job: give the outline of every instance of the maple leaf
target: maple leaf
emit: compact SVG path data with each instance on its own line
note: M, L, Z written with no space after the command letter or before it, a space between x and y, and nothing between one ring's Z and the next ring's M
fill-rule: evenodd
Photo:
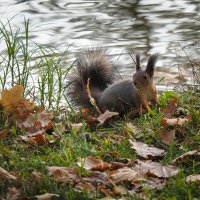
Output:
M24 91L24 89L22 85L17 85L15 86L9 90L6 89L2 91L1 96L1 104L6 111L8 112L12 112L14 111L16 107L19 103L22 98Z

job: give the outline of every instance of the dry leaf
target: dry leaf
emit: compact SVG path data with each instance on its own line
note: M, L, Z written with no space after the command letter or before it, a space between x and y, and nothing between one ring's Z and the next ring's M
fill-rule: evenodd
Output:
M60 196L56 194L46 193L46 194L34 196L39 200L51 200L53 196L54 197L60 197ZM54 199L54 198L53 197L53 199Z
M39 172L35 170L31 173L32 178L39 181L41 180L43 176L42 173Z
M147 159L149 158L156 157L161 157L165 155L165 150L164 150L154 147L148 145L140 142L134 141L133 141L129 139L130 145L131 143L131 148L133 148L139 156L140 156Z
M179 99L175 98L173 99L168 103L165 111L164 114L166 117L173 116L177 108L178 100Z
M144 161L137 160L137 162L138 164L136 165L138 169L142 170L146 170L148 174L154 177L165 178L171 177L177 175L179 172L178 168L174 167L176 166L168 165L162 165L162 164L150 161L142 162Z
M98 119L96 120L102 124L106 122L104 121L106 121L114 116L119 115L119 113L115 112L111 112L108 110L107 110L97 118Z
M111 176L110 176L112 180L116 183L120 182L121 181L134 181L132 182L136 181L140 181L144 180L144 176L145 174L142 170L138 169L133 169L126 167L124 167L119 169L115 171L114 172Z
M48 171L48 175L53 177L54 179L54 180L65 183L69 183L74 184L74 182L79 182L80 178L80 176L74 168L65 167L51 166L52 167L47 167Z
M187 183L194 182L199 182L200 184L200 174L196 174L194 175L190 175L185 178L185 179Z
M140 129L139 127L134 125L130 122L126 124L125 127L125 132L127 133L132 132L130 133L136 134L142 131Z
M91 156L89 156L85 158L78 158L77 161L77 165L80 167L82 167L87 170L92 170L101 171L107 169L111 167L111 164L106 162L102 162L104 161L100 158L95 158Z
M163 118L161 121L161 125L165 127L172 126L177 126L175 125L183 126L185 123L189 121L187 118Z
M71 128L77 130L75 131L79 131L83 126L83 123L73 123L72 125L71 123Z
M92 96L90 88L90 78L88 78L87 81L86 88L86 92L90 102L95 108L98 113L100 114L101 112L97 105L95 100Z
M0 139L6 137L9 132L9 130L8 129L4 129L0 131Z
M20 194L20 190L15 188L16 187L11 187L13 188L8 188L6 199L7 200L19 200Z
M102 184L106 184L108 181L108 177L107 173L96 171L91 171L91 173L90 173L85 177L82 179L85 181L94 183L96 185L100 183Z
M6 89L2 91L1 96L1 103L4 109L8 112L13 112L16 107L19 103L22 98L24 90L23 86L21 85L17 85L15 86L9 90Z
M174 142L176 130L169 130L171 131L164 130L160 130L159 133L160 138L163 143L169 145L173 143Z
M175 159L171 161L171 164L175 164L183 162L185 162L189 159L195 157L196 157L200 158L200 150L192 150L194 151L190 151L183 154Z
M17 178L17 177L9 173L9 172L4 169L0 167L0 177L4 177L3 178L16 180Z
M46 138L44 134L37 134L36 136L29 138L29 141L34 144L37 144L39 146L43 146L43 145L48 143L48 139Z

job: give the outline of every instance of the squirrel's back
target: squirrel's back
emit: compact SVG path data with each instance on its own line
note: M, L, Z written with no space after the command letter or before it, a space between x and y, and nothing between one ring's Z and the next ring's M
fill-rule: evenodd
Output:
M81 55L77 60L77 70L76 75L72 77L72 90L71 94L75 102L86 107L91 106L90 101L89 94L96 100L97 104L101 111L105 111L106 110L115 111L122 115L130 111L135 108L142 108L147 111L150 109L148 105L149 101L153 104L158 104L157 97L156 88L153 82L155 64L157 59L157 54L151 55L148 60L146 68L142 71L140 64L140 56L136 54L136 71L133 75L132 79L118 82L113 84L113 68L111 63L102 51L93 50Z
M101 94L108 86L109 85L113 83L114 76L113 75L113 68L112 64L108 59L106 55L106 51L102 49L93 49L95 50L90 50L85 53L81 54L77 59L76 64L77 67L74 75L70 78L71 86L70 94L75 102L80 105L88 107L91 106L88 95L86 91L86 87L88 79L90 79L90 89L92 97L94 97L97 101L101 95Z

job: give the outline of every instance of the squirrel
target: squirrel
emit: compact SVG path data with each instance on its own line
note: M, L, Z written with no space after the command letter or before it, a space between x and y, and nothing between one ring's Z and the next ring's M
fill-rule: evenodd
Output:
M88 96L87 88L88 78L90 81L90 88L91 96L94 98L99 109L103 112L107 110L118 112L120 116L125 114L136 108L142 108L146 111L150 111L150 107L148 105L149 102L155 105L159 105L157 97L157 93L156 88L153 82L154 72L155 66L157 59L157 54L154 54L149 57L145 70L141 70L140 60L140 56L138 53L136 56L136 71L133 75L133 78L130 80L124 80L114 83L114 79L113 66L105 54L100 50L93 50L81 55L77 59L77 65L76 74L70 78L71 85L71 89L70 94L76 104L81 105L89 108L93 106L92 105Z

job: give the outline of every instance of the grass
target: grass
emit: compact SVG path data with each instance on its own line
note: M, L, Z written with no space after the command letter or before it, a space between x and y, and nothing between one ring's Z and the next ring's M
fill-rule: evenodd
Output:
M177 128L179 134L175 142L168 146L161 142L158 133L161 127L160 121L163 115L156 110L154 110L150 113L145 114L138 118L132 119L118 119L106 125L96 125L92 127L88 127L85 122L73 109L65 95L67 89L64 84L66 78L72 66L62 67L62 62L65 55L57 50L38 45L34 48L30 50L29 43L29 21L25 20L24 35L18 30L14 33L9 22L6 24L1 24L0 33L1 38L0 42L5 48L1 50L0 84L0 90L11 87L16 84L22 84L25 89L25 96L28 97L37 104L43 106L47 110L53 111L56 115L55 119L65 125L66 130L61 139L50 145L36 146L21 141L18 137L22 131L17 129L14 124L9 123L9 118L1 109L0 118L0 129L9 128L9 135L4 138L0 138L0 166L5 169L17 173L21 179L17 181L11 181L4 179L0 179L0 199L6 197L8 187L14 186L21 189L21 193L23 197L32 197L36 195L47 193L52 193L59 194L61 199L66 199L70 200L79 199L97 199L104 196L97 191L95 194L85 190L79 191L74 189L72 185L57 182L47 175L47 166L71 166L84 173L84 169L79 168L76 164L77 157L85 157L89 156L100 157L105 161L119 161L125 158L135 160L137 157L128 140L133 137L140 141L166 150L167 153L161 162L167 164L176 157L190 150L198 149L200 144L200 114L199 110L200 100L200 93L193 88L178 93L165 91L161 94L160 99L161 107L164 108L168 100L174 97L179 99L179 106L187 109L192 116L192 123L186 124L182 127ZM148 189L143 189L142 193L147 199L186 200L199 199L200 192L198 183L185 183L185 176L192 174L200 174L200 167L199 160L191 159L177 165L182 170L177 176L168 180L166 185L162 190L156 189L152 190ZM133 135L131 131L125 130L125 126L129 121L141 129L140 133ZM75 122L81 122L85 124L79 131L70 127ZM43 174L43 180L34 179L32 173L36 170ZM68 105L69 110L65 110L62 115L63 101ZM126 195L126 199L139 199L138 196L130 195Z

